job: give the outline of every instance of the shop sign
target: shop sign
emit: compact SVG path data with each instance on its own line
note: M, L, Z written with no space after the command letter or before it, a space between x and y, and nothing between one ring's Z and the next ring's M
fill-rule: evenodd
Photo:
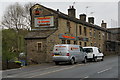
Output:
M43 9L39 6L41 5L36 4L33 9L33 14L36 15L41 15L43 13Z
M73 40L77 40L77 37L71 35L65 34L59 34L59 38L62 39L66 39Z
M45 16L43 17L35 17L35 27L49 27L54 26L54 17L52 16Z

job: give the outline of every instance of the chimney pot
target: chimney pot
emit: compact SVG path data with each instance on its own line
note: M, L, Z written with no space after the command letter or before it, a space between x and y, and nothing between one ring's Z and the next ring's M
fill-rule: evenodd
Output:
M80 19L80 20L85 21L86 21L86 14L81 14L79 15Z
M102 20L102 23L104 23L104 20Z
M107 27L107 23L104 22L104 20L102 20L101 27L106 28Z
M74 8L74 6L71 7Z
M94 17L88 17L88 22L94 24Z
M57 9L57 12L59 12L59 9Z
M75 10L73 6L70 6L68 10L68 14L70 17L74 17L75 19L76 15L76 8Z

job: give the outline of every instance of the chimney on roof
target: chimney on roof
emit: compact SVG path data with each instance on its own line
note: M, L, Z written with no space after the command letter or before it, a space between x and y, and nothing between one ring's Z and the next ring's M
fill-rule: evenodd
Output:
M104 22L104 20L102 20L101 27L106 28L107 27L107 23Z
M89 23L94 24L94 17L88 17L88 21Z
M81 14L79 15L80 19L81 20L86 22L86 14Z
M75 10L74 6L69 6L68 12L68 16L73 17L75 18L76 16L76 8Z
M59 9L57 9L57 12L59 12Z

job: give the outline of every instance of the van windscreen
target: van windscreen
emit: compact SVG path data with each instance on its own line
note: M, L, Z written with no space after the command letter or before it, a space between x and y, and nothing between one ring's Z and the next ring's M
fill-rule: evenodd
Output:
M93 52L93 49L91 48L84 48L84 51L87 53Z

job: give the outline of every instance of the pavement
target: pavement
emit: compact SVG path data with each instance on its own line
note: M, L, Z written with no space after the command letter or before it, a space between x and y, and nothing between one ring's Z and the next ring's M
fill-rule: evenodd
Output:
M118 56L114 55L110 55L112 56L106 56L104 60L104 61L93 62L89 62L85 64L83 63L78 63L73 65L65 64L65 63L58 65L53 64L55 63L47 63L36 65L29 66L17 69L5 70L1 72L3 73L2 76L4 78L30 78L28 79L33 78L75 78L73 79L79 78L83 79L92 78L118 78Z

